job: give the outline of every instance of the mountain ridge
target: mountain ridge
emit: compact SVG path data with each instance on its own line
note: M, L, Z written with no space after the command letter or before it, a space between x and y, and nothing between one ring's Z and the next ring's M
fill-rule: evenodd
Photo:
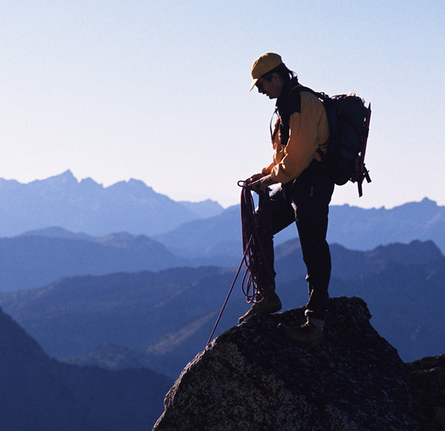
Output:
M328 236L329 243L335 243L343 245L349 249L365 251L379 246L397 242L406 244L414 240L428 241L433 240L445 254L445 206L441 206L425 197L421 202L413 202L389 209L382 208L376 209L367 209L346 205L338 206L330 205ZM241 218L239 206L231 206L219 215L202 220L188 222L171 231L153 237L177 255L193 257L206 253L210 253L214 256L224 256L226 262L236 263L235 255L240 253ZM275 235L275 245L281 244L298 236L296 226L292 225Z
M78 181L70 170L59 175L25 184L12 180L0 179L0 199L2 203L0 210L0 237L19 235L27 231L57 226L72 232L79 232L93 237L104 236L113 232L127 232L133 235L145 235L164 244L172 253L184 258L193 259L205 255L213 262L220 261L222 266L236 264L240 254L240 236L241 228L239 204L225 209L215 201L207 200L197 203L181 201L176 202L164 195L159 194L139 180L122 181L106 187L89 178ZM329 243L339 243L350 249L369 250L378 246L396 242L407 243L413 240L433 240L445 254L445 206L441 206L427 198L419 202L410 202L388 209L384 207L367 209L348 205L331 205L328 237ZM276 235L275 240L278 245L298 235L293 225Z
M65 278L38 289L0 294L0 305L35 338L48 354L59 359L78 358L78 364L101 364L100 346L113 345L121 349L129 349L128 361L174 377L184 366L206 343L236 272L236 267L179 267L156 272L118 273L101 276L88 276ZM339 245L332 245L333 269L330 290L331 296L360 296L366 301L373 315L373 324L382 335L398 349L402 358L407 361L442 353L440 341L445 338L445 331L442 324L442 310L445 306L445 258L434 243L414 241L410 245L397 244L375 249L369 252L351 251ZM283 311L307 302L306 270L304 266L298 241L294 240L276 247L277 292L283 302ZM248 307L238 281L223 314L216 334L232 326ZM111 367L118 368L128 360L122 350L121 359L107 360ZM160 347L168 341L171 348L167 355Z
M44 231L34 231L10 238L0 238L0 292L23 290L40 287L64 277L87 275L103 275L120 271L133 272L145 270L158 270L190 264L186 259L174 255L168 251L164 245L144 235L130 235L126 233L117 233L95 238L84 234L74 234L60 228L52 228Z
M0 210L0 236L15 236L27 231L54 226L59 226L74 232L81 232L94 236L102 236L112 232L128 231L133 234L145 234L149 236L170 230L185 222L202 218L204 214L214 214L224 209L217 203L207 200L202 205L199 203L184 205L156 192L140 180L121 181L105 188L90 178L78 181L69 169L61 174L42 180L36 180L24 185L15 180L0 179L0 199L2 203Z
M32 338L6 314L0 309L0 400L1 429L5 431L21 431L25 430L40 431L115 431L126 430L139 431L154 423L156 419L162 411L161 397L173 382L169 379L146 369L113 372L96 367L81 367L62 363L48 357L36 341Z

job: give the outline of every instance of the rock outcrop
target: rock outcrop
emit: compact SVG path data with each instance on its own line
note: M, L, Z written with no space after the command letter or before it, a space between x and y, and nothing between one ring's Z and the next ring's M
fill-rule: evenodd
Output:
M324 342L315 348L308 348L291 342L277 325L281 322L291 325L300 325L304 320L304 308L297 309L270 316L254 317L222 334L215 340L186 367L165 398L165 410L152 430L157 431L248 431L345 430L349 431L380 430L409 431L441 428L428 428L426 416L420 414L418 389L428 392L428 385L419 384L420 374L427 372L419 365L410 367L402 361L393 347L374 330L370 323L371 316L365 302L358 298L331 298ZM431 407L440 417L445 404L442 399L438 404L432 403ZM443 394L443 384L435 389Z
M412 373L419 399L420 407L420 417L423 430L432 431L441 431L445 430L445 355L433 357L429 357L418 360L408 364L408 366Z

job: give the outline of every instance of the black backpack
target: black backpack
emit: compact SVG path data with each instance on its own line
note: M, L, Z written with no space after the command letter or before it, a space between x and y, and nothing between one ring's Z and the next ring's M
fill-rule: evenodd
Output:
M317 93L306 87L294 87L300 91L309 91L318 97L325 106L330 132L326 155L320 151L325 170L337 185L345 185L348 181L357 182L359 197L363 195L362 184L365 178L369 184L371 180L364 163L371 113L371 105L365 106L364 100L354 94L344 94L331 97L323 93Z

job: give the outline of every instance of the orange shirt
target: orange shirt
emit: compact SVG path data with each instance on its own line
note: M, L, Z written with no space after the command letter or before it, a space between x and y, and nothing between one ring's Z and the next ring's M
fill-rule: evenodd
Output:
M329 135L329 128L325 110L323 105L317 97L311 93L306 91L302 91L300 112L294 112L291 116L289 122L289 137L287 145L280 145L280 132L276 133L272 143L274 152L273 157L273 163L261 171L266 174L270 174L273 181L284 184L291 181L299 176L309 165L313 159L321 160L320 154L316 153L319 146L323 152L325 152Z

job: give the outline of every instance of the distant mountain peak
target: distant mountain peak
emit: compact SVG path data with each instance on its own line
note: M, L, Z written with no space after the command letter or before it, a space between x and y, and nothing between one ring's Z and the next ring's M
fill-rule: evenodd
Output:
M152 188L146 185L143 181L138 179L130 178L127 182L128 185L140 187L151 189L153 189Z
M44 181L55 182L55 181L63 183L78 183L77 179L71 171L72 170L66 170L66 171L60 174L48 178L45 180L41 180Z
M423 205L430 207L437 208L435 207L439 207L438 206L437 202L426 197L420 202Z
M221 214L225 210L218 202L208 199L200 202L195 202L179 201L179 203L184 206L187 210L191 211L199 216L199 217L206 218L217 216Z
M50 226L50 227L28 231L18 235L22 237L27 236L37 236L51 238L58 238L84 240L89 240L91 241L95 239L93 237L83 233L75 233L67 230L61 227L55 226Z
M142 180L139 180L132 178L128 180L119 181L105 188L109 191L125 191L126 193L129 191L136 192L140 195L156 197L164 196L156 192L155 192L153 188L145 184Z
M378 255L390 261L396 261L407 264L416 265L422 265L433 262L436 262L443 259L443 254L437 245L431 240L424 241L416 240L412 240L409 244L395 243L379 246L367 254Z
M90 178L78 181L70 169L62 173L43 180L36 180L25 185L11 180L0 181L0 218L2 222L0 229L0 236L11 236L56 225L73 232L84 232L91 236L102 236L111 232L126 231L132 234L142 234L152 236L170 231L185 223L201 218L200 214L208 212L206 208L199 208L200 212L187 209L183 204L176 202L165 195L156 192L140 180L132 179L104 187Z
M427 197L425 197L419 202L418 203L422 204L436 207L439 206L437 203L438 202ZM416 202L414 201L412 202L407 202L407 204L415 204Z

